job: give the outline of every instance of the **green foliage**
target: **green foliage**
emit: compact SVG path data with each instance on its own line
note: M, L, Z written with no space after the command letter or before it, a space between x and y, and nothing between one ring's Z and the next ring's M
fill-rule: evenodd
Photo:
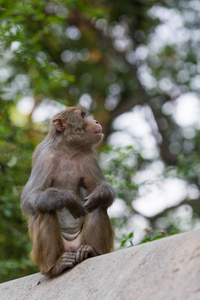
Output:
M130 242L130 245L133 246L133 242L132 242L134 235L134 233L132 232L130 233L129 234L129 235L121 241L121 243L120 247L122 247L128 242Z
M0 262L1 274L1 281L4 281L6 278L6 281L23 276L25 276L29 275L38 271L38 270L33 264L29 258L23 258L19 259L11 259L3 260Z
M26 221L23 217L21 212L19 199L24 185L29 177L31 164L31 158L34 147L36 146L37 140L33 141L31 137L31 131L22 129L15 126L10 119L9 114L13 104L9 102L3 102L2 109L0 116L0 145L1 149L0 158L0 171L1 175L0 186L0 217L1 221L0 230L0 270L0 281L12 279L35 271L36 270L32 263L28 260L28 254L31 248L30 241L28 237Z
M147 233L147 236L142 240L141 241L138 245L153 241L158 240L165 237L170 236L176 233L171 232L170 234L166 234L163 230L158 230L157 233L157 235L153 235L153 237L151 234ZM120 247L124 247L128 241L130 243L129 247L134 245L133 244L134 232L130 232L127 237L126 237L122 239Z

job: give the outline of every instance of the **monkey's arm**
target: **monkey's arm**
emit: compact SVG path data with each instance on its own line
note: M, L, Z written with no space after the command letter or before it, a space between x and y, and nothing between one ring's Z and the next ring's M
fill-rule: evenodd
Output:
M85 199L86 202L84 206L90 212L91 212L98 207L104 208L108 208L113 202L115 197L115 192L111 185L108 183L103 175L101 170L95 157L93 157L91 162L90 165L90 170L87 174L84 181L86 189L88 190L89 194Z
M36 162L33 168L30 179L28 181L23 191L21 198L21 204L22 210L24 214L34 215L38 212L50 212L66 208L69 210L73 217L77 218L85 215L86 211L81 202L78 198L72 191L68 190L62 190L51 186L53 178L54 165L51 158L47 158L43 161L40 161L40 159Z

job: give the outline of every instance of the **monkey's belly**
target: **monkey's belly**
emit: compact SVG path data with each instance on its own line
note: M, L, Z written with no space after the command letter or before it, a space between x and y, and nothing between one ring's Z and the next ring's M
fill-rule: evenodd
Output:
M83 217L75 219L69 212L67 209L64 209L60 211L57 211L58 220L60 225L62 235L65 240L70 241L74 241L79 235L82 229L83 222L84 218Z

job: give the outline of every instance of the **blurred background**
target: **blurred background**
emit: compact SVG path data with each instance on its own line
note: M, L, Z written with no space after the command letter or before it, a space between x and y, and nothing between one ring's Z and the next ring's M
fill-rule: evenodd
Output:
M0 0L0 221L0 282L31 274L37 271L27 256L32 247L27 233L26 219L22 214L20 208L20 197L22 190L30 175L32 154L36 146L45 136L48 131L49 118L66 106L82 105L89 113L102 124L105 137L103 142L97 149L101 166L107 179L117 191L117 197L114 204L109 210L116 236L115 250L119 249L122 240L127 247L129 243L137 244L143 241L152 228L151 237L157 237L163 229L167 235L200 228L200 207L199 203L200 173L200 134L200 2L195 0L123 0L72 0L52 1L42 0L6 1Z

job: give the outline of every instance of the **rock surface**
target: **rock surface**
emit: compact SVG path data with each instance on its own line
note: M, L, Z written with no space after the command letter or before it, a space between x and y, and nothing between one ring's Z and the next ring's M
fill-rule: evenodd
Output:
M78 265L72 269L55 278L47 278L39 273L4 283L0 285L0 300L49 300L53 299L60 300L66 299L87 300L155 300L196 300L200 299L200 229L192 232L177 235L141 245L129 248L105 255L89 259Z

